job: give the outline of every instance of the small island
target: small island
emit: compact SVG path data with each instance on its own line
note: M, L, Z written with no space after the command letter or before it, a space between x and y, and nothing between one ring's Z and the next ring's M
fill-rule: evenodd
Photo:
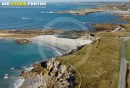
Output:
M15 39L17 40L13 40L18 44L30 44L32 42L26 39Z

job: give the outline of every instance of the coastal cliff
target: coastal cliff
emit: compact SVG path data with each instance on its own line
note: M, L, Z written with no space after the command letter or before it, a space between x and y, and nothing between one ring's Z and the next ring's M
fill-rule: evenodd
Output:
M21 75L25 80L25 81L21 87L19 88L31 88L29 87L38 88L74 88L75 84L76 86L75 79L75 72L71 70L70 66L66 66L61 64L60 62L56 61L53 59L54 60L45 61L41 63L38 63L33 65L33 69L30 71L26 71L28 70L23 71Z

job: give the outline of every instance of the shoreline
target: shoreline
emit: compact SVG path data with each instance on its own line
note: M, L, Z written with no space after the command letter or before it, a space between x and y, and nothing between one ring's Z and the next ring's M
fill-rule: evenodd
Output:
M116 20L118 20L125 21L129 23L130 23L130 18L129 20L130 16L130 9L129 11L130 5L126 3L127 4L122 4L118 3L120 4L111 4L109 5L105 4L105 5L94 8L88 8L73 10L67 10L56 12L54 13L61 14L65 14L80 15L87 15L93 13L98 13L96 12L103 13L108 13L112 15L119 16L121 17Z
M33 38L29 38L29 39L33 39L34 38L35 40L40 40L43 39L43 38L46 39L47 37L50 37L50 39L47 40L51 40L54 39L57 40L57 38L54 35L42 35L42 36L40 35L41 36L33 37ZM59 38L60 40L63 40L63 38ZM48 43L50 43L50 42L46 41L48 45ZM51 43L55 43L55 41L52 42ZM60 43L60 42L57 42L57 43ZM74 40L73 38L72 40ZM82 41L80 41L82 43ZM67 40L68 41L68 39ZM52 38L52 39L51 39ZM66 41L66 40L65 40ZM45 42L45 41L44 41ZM55 44L54 44L55 45ZM75 45L76 46L76 45Z
M44 38L44 37L51 37L53 39L53 38L56 38L54 35L52 36L52 35L43 35L43 36L39 36L34 38L34 41L36 39L37 41L40 41L40 39ZM66 54L74 50L74 49L76 49L76 46L79 44L75 45L75 47L71 48L70 51L66 52L65 54L62 54L61 56L65 55ZM57 38L57 39L62 39L62 41L61 42L65 41L64 44L66 41L73 41L74 42L73 40L70 39ZM84 45L86 43L81 40L78 39L79 42L83 43L82 45ZM51 60L54 60L56 57L49 59L47 61L51 61ZM25 83L26 81L22 81L23 79L20 80L23 82L22 84L27 84ZM39 64L43 62L46 62L46 61L41 61L41 62L39 62ZM68 44L69 48L71 47L69 46L70 45L70 43ZM88 45L90 42L88 42L88 43L86 42ZM50 43L47 40L46 42ZM55 43L55 42L51 42L51 43ZM58 45L60 42L58 42ZM66 48L65 46L64 48ZM45 41L44 42L45 42ZM74 43L75 44L75 43ZM62 46L63 47L63 46ZM63 49L63 48L62 48ZM26 79L25 79L26 80ZM22 86L22 85L21 86Z
M59 48L57 49L62 49L66 51L68 51L64 54L60 55L61 56L65 55L70 52L77 49L77 47L79 47L85 44L93 43L92 42L92 40L89 40L89 36L86 37L84 36L80 38L76 39L61 38L59 38L53 35L41 35L34 37L30 38L26 38L24 39L29 39L27 40L34 42L32 43L40 44L37 42L41 41L39 42L44 45L45 44L50 46L48 47L52 46L51 47ZM22 86L22 84L26 84L26 79L23 79L23 77L20 77L18 80L17 79L15 84L14 82L15 88L20 88L18 87ZM18 39L22 39L20 38L4 38L4 37L1 39L9 39L13 40ZM53 57L55 58L51 58L46 61L48 61L53 60L57 57ZM47 62L45 61L40 61L39 64L43 62Z
M54 83L52 88L57 88L55 85L58 83L62 85L63 82L65 88L70 88L69 85L73 88L77 87L79 84L82 87L91 87L95 88L102 87L109 87L107 88L115 87L117 84L118 77L119 71L119 65L120 59L119 61L120 49L120 42L124 36L125 37L130 36L130 25L129 27L125 25L125 20L128 25L130 22L130 14L129 12L127 16L126 8L130 13L130 5L127 3L105 3L99 4L101 4L100 8L99 6L91 9L82 9L78 8L77 10L67 10L60 13L54 12L47 12L45 11L45 13L49 14L50 13L58 14L81 15L87 15L93 13L98 16L98 12L100 16L100 14L106 13L116 18L114 21L110 21L110 23L100 23L91 24L91 22L89 26L93 26L94 30L87 31L89 35L85 35L84 31L74 31L74 30L66 32L67 31L62 31L54 29L48 30L35 29L29 30L25 30L21 28L22 26L18 26L22 30L0 30L0 39L2 43L5 40L10 40L18 44L18 48L20 43L21 44L30 44L31 47L31 43L34 44L38 45L39 51L44 52L45 51L39 50L44 46L60 54L55 54L53 55L58 55L51 58L50 58L43 60L35 60L38 62L31 63L34 57L28 57L32 58L29 62L25 60L26 64L28 65L26 69L22 70L17 80L13 80L16 82L11 84L16 87L14 88L28 88L32 87L47 88L46 85L47 86L51 85L50 81ZM74 66L75 67L74 65L80 62L80 61L85 63L80 67L73 70L70 65ZM61 53L57 50L66 51L63 53ZM83 22L87 27L87 22ZM7 78L8 74L5 74L5 78ZM22 19L29 19L25 17L26 18L19 18ZM80 4L87 4L84 2ZM86 16L84 16L83 19L86 18ZM15 28L10 26L9 28ZM38 13L40 14L44 12L44 10L43 12ZM65 80L68 79L72 81ZM21 57L17 55L18 57L23 58ZM64 87L59 87L59 88L63 88ZM12 17L16 19L18 18ZM28 51L31 52L31 50ZM48 51L47 54L49 54ZM78 4L80 3L75 3ZM6 27L1 27L4 28ZM74 36L72 35L75 34ZM8 43L7 46L9 45ZM28 53L27 56L29 55ZM10 68L13 69L15 68Z
M35 39L37 39L41 40L42 38L41 34L38 39L38 35L34 36L33 38L32 37L30 38L22 38L25 39L32 39L35 37ZM11 39L22 39L20 38L16 38L12 37L14 38L8 38ZM53 40L53 38L57 40L53 34L52 38ZM45 35L49 37L51 35ZM7 38L1 38L4 39L9 39ZM47 40L47 45L49 43ZM55 46L55 42L50 42L53 43L54 43ZM46 40L46 37L42 37L45 38ZM5 36L7 36L6 33ZM76 49L76 44L75 47ZM62 37L61 39L63 39ZM2 33L2 35L3 35L3 34ZM48 40L49 40L49 39L48 38ZM50 40L51 40L51 39L50 38ZM53 45L53 44L52 43L52 45ZM24 82L23 81L23 83L24 83Z
M64 30L59 30L55 29L47 30L48 29L44 30L32 30L30 29L26 30L0 30L0 39L30 39L34 37L36 37L42 35L56 35L56 37L61 38L66 38L66 37L62 36L59 35L65 35L70 37L67 37L69 39L69 38L71 39L75 39L80 37L86 35L86 31L84 30L68 30L70 31L66 30L68 31ZM93 23L92 22L91 27L93 30L89 30L88 33L95 32L102 32L102 30L100 30L100 27L105 27L102 29L106 29L104 31L112 31L116 30L113 28L117 28L121 25L123 24L106 23ZM71 34L74 34L72 37ZM104 25L106 26L101 26ZM108 28L105 28L106 27ZM111 30L110 29L111 27Z
M63 38L59 38L53 35L41 35L36 37L30 38L30 40L36 42L38 44L43 44L41 43L48 45L58 48L62 49L66 51L70 51L77 48L79 46L83 46L81 45L92 43L93 42L90 38L89 40L89 36L84 36L80 38L76 39L71 39Z
M18 37L13 36L18 34L13 34L7 33L9 34L5 33L0 33L0 39L5 39L14 40L17 42L15 43L21 44L25 44L32 43L32 42L37 44L40 45L40 44L44 45L48 45L53 47L59 49L66 51L68 51L68 49L70 49L70 50L74 49L78 46L85 45L83 44L88 44L92 42L93 42L94 38L93 40L93 37L88 34L84 35L81 36L75 39L71 38L58 37L54 35L38 35L38 34L34 36L30 37L22 37L24 38ZM14 35L11 37L6 37L9 35ZM21 35L26 36L26 35L21 34ZM71 44L71 45L69 44L70 42ZM69 48L67 49L65 48Z

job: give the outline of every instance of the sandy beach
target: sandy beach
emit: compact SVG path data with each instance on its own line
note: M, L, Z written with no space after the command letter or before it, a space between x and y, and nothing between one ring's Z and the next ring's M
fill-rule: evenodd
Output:
M65 53L70 52L73 50L77 49L77 47L87 44L90 44L94 41L90 39L89 39L87 35L87 37L83 36L81 38L75 39L61 38L59 38L53 35L40 35L35 37L29 38L25 38L30 41L31 41L31 42L39 45L40 46L45 45L49 45L47 46L53 47L64 50L65 51L67 52ZM21 78L19 79L17 80L19 81L15 81L19 83L15 83L15 88L19 88L19 87L28 83L29 81ZM29 85L29 87L30 87L34 86L32 87L37 88L38 85L42 83L37 82L39 83L34 85ZM35 78L37 78L38 79L42 78L39 76ZM36 80L37 79L35 79L30 82L32 82Z
M28 39L35 43L39 44L40 45L44 44L54 47L62 49L69 52L74 49L75 49L79 46L86 45L84 44L89 44L93 42L91 39L88 39L84 37L76 39L71 39L63 38L59 38L53 35L42 35Z
M0 33L0 37L1 36L13 35L14 34L4 33Z
M6 39L8 38L5 38L5 36L10 36L14 34L3 33L0 33L0 39ZM9 37L8 40L9 39L10 39Z
M25 37L29 35L19 34L7 33L0 33L0 39L10 39L14 40L19 39L23 39L31 41L33 43L37 44L41 46L42 45L46 45L52 47L58 48L63 50L69 52L75 49L80 46L87 44L89 44L93 42L93 40L89 38L91 36L87 35L85 36L81 36L81 37L76 39L64 38L59 38L54 35L40 35L29 37ZM18 35L20 36L18 37L16 37ZM22 35L22 36L21 38L20 35Z

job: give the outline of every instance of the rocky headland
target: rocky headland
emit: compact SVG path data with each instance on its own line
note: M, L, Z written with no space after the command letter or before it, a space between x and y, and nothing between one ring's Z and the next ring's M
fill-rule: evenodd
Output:
M125 16L127 15L121 15L121 19L120 17L119 20L125 21L130 23L130 15Z
M105 24L107 23L101 24L99 24L95 23L97 24L92 24L92 26L95 30L92 31L99 32L104 32L102 31L112 32L120 30L124 30L124 29L121 25L115 24Z
M65 65L60 62L61 61L56 61L56 59L54 58L48 61L44 61L40 63L37 63L31 66L34 68L31 70L24 70L20 75L24 81L20 87L21 88L74 88L76 85L75 79L76 79L75 73L71 68L69 65ZM83 45L90 44L95 41L93 39L88 33L85 37L85 35L75 39L63 38L59 38L53 35L41 35L31 38L28 39L30 40L24 39L18 39L14 41L18 43L19 44L25 44L30 43L31 40L34 43L38 43L43 44L60 49L61 51L61 49L65 51L66 51L66 53L70 54L75 52L82 48ZM71 33L65 32L65 33L69 34ZM77 31L74 32L77 33ZM64 55L66 55L65 53Z
M76 86L75 79L75 72L71 70L70 66L66 66L62 64L58 61L55 61L54 59L52 60L46 61L39 63L33 65L33 69L30 71L26 71L28 70L23 71L21 75L25 80L25 81L21 87L19 88L31 88L29 87L38 88L74 88L75 84Z
M67 14L65 13L76 15L86 15L91 13L104 12L113 14L118 13L116 14L124 13L125 10L125 12L129 11L130 5L128 4L119 4L115 3L117 4L109 3L111 4L105 4L104 2L104 5L102 5L96 8L88 8L73 10L68 10L56 12L54 13L63 14Z
M101 12L105 10L97 9L82 9L80 10L68 10L57 12L56 13L61 14L70 13L68 14L79 15L86 15L92 13Z

